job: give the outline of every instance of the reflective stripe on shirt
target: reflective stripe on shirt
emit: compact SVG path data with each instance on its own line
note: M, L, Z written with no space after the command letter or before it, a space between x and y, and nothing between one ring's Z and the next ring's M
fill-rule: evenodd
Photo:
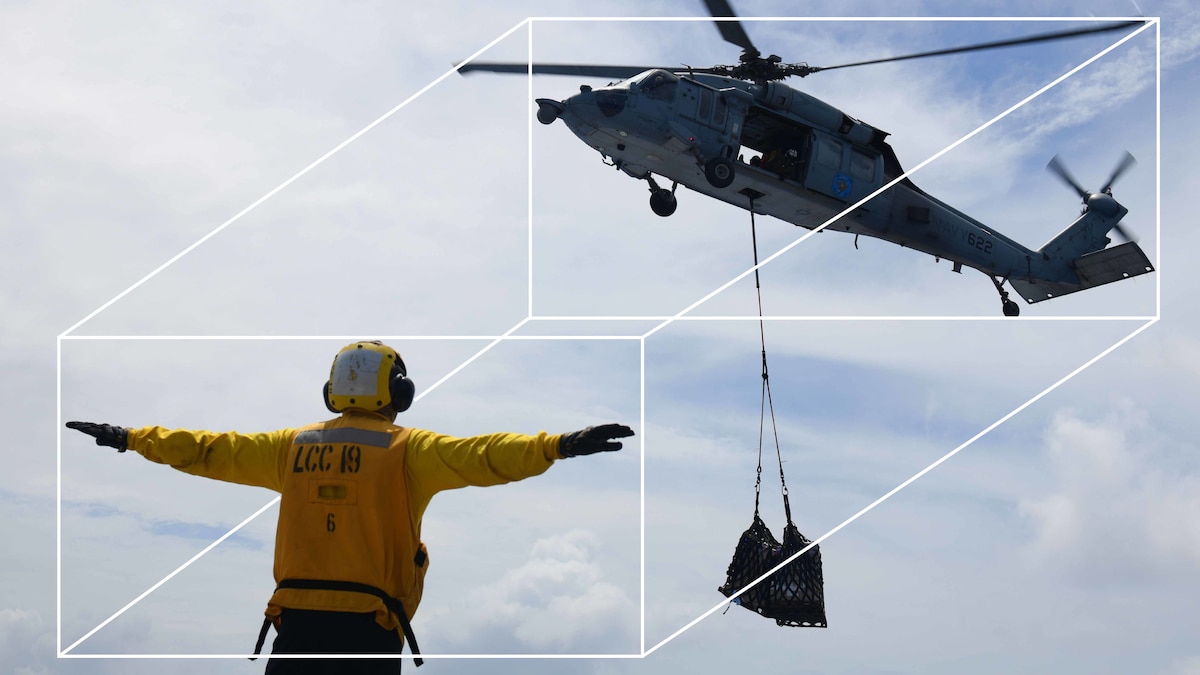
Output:
M300 445L335 443L353 443L376 447L388 447L391 443L391 437L390 433L354 428L343 427L328 429L311 429L299 432L296 436L294 443Z

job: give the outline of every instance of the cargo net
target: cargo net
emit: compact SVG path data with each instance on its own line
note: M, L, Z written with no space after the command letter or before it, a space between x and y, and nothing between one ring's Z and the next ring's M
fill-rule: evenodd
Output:
M776 621L779 626L806 627L827 627L824 605L822 564L819 547L814 546L764 579L758 580L811 544L793 523L769 383L757 248L754 220L754 196L750 195L750 209L760 333L762 344L762 392L753 524L741 536L728 569L726 583L717 590L736 604ZM779 469L786 523L782 545L777 541L759 515L762 474L762 455L766 417L769 409Z
M782 545L777 540L756 512L752 524L741 536L727 571L726 583L717 589L736 604L776 621L779 626L806 627L827 627L824 605L822 568L819 547L815 546L751 588L735 596L740 591L811 543L790 520L784 531Z

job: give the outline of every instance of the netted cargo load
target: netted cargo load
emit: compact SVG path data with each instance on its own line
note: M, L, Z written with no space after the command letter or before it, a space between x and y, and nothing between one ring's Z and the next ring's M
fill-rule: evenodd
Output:
M813 543L800 533L792 518L779 438L770 386L764 325L762 315L762 299L754 221L754 195L748 195L755 268L755 283L758 295L759 327L762 350L761 378L762 384L753 524L741 535L727 570L726 582L717 590L736 604L776 621L779 626L806 627L827 627L824 600L822 562L819 547L814 545L802 554L796 555ZM786 522L782 544L775 538L760 516L760 506L765 428L768 413L776 452Z
M734 603L768 618L775 619L779 626L808 627L827 627L824 605L823 578L819 546L815 546L768 577L742 593L734 595L812 543L789 521L780 544L756 512L752 525L741 535L728 569L726 583L717 589Z

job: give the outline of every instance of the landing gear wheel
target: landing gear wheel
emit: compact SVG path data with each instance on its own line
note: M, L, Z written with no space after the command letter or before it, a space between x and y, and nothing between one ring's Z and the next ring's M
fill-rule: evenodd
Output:
M1019 305L1010 299L1008 292L1004 290L1004 284L1009 277L999 278L992 275L991 279L1000 296L1002 303L1003 314L1008 317L1014 317L1019 316L1020 310Z
M670 190L664 189L658 189L651 192L649 201L652 211L657 215L661 217L667 217L673 214L677 207L677 200Z
M710 184L718 188L728 187L733 182L735 171L733 164L728 160L721 158L713 158L706 163L705 168L705 175Z

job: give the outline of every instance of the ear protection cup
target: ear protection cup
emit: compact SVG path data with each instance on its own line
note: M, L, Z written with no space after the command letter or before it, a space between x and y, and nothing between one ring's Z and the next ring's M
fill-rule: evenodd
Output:
M406 412L412 405L415 395L415 385L411 379L407 378L406 366L401 358L397 355L396 361L393 365L392 374L389 383L389 392L393 409L398 413Z
M407 411L412 405L415 395L415 385L411 379L401 376L392 380L390 390L392 406L397 413L401 413Z
M330 412L340 414L341 411L334 407L330 397L330 392L331 384L328 380L323 387L323 399L327 408Z

